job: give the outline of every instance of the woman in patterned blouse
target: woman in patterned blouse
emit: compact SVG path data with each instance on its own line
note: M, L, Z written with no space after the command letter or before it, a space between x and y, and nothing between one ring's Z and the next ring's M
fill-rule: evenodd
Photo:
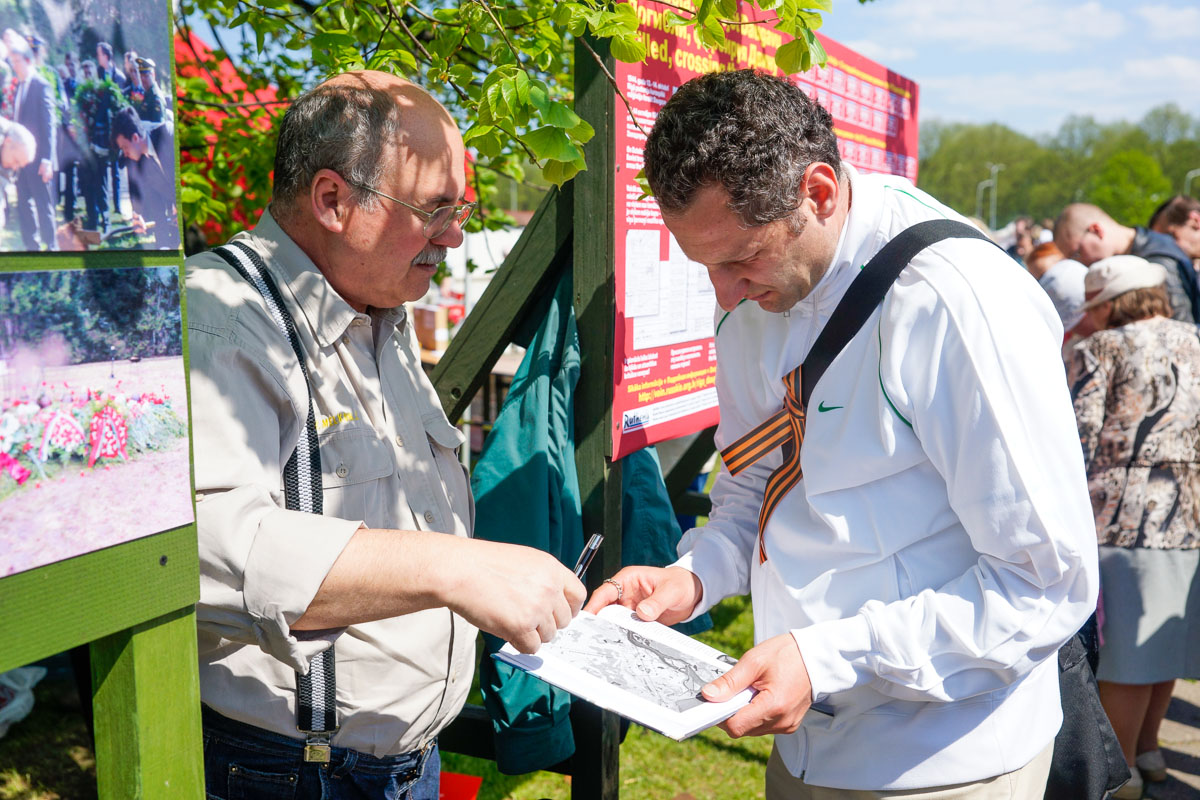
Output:
M1101 698L1134 776L1113 798L1141 797L1142 777L1154 781L1166 780L1166 766L1158 746L1158 730L1169 703L1175 679L1200 677L1199 592L1189 597L1197 570L1200 541L1200 336L1196 326L1171 320L1163 267L1133 256L1114 256L1091 265L1085 279L1085 310L1098 332L1074 347L1069 367L1069 379L1084 453L1100 551L1103 622L1098 678Z

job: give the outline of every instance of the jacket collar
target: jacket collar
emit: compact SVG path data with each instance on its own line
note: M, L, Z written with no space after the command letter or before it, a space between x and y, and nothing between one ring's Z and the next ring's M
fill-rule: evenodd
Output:
M843 163L851 193L851 205L843 225L831 264L808 297L801 301L795 309L799 314L813 316L820 320L830 316L861 268L883 244L874 244L879 235L879 220L881 205L877 199L881 189L877 184L862 180L853 166Z

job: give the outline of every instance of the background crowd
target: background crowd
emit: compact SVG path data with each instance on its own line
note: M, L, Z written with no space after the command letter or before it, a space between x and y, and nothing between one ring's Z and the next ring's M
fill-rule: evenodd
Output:
M1134 777L1114 798L1141 798L1145 781L1164 781L1168 776L1157 738L1178 678L1200 679L1200 594L1191 591L1200 566L1200 327L1200 286L1196 279L1200 248L1200 201L1180 194L1162 203L1144 225L1122 225L1097 205L1069 204L1054 221L1019 217L993 237L1044 287L1062 320L1065 333L1063 353L1085 459L1100 553L1101 591L1095 622L1097 651L1093 654L1102 701Z
M0 116L18 126L18 136L31 139L35 151L10 178L3 195L7 218L0 250L80 250L95 246L176 248L179 240L175 195L174 126L169 77L170 65L132 50L121 52L89 31L85 40L96 42L91 48L61 39L54 48L38 31L7 28L0 39Z

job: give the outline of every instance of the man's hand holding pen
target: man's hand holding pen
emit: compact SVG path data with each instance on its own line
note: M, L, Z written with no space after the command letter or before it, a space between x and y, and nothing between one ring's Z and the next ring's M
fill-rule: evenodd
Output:
M549 553L529 547L468 539L473 546L464 556L470 555L471 563L454 564L455 586L447 587L445 604L479 628L508 642L520 652L535 653L543 642L547 642L578 613L586 597L585 587L568 569Z
M502 638L522 653L535 653L543 642L548 642L578 614L587 595L581 580L604 538L598 534L591 537L576 562L573 573L550 554L530 547L473 540L474 547L469 551L476 562L472 564L454 565L458 583L446 593L449 607L482 630Z

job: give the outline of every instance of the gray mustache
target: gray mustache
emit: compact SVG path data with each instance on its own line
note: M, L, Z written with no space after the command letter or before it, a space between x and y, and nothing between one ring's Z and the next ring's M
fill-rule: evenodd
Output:
M428 245L413 259L412 263L416 265L435 265L440 263L446 258L447 248L442 246Z

